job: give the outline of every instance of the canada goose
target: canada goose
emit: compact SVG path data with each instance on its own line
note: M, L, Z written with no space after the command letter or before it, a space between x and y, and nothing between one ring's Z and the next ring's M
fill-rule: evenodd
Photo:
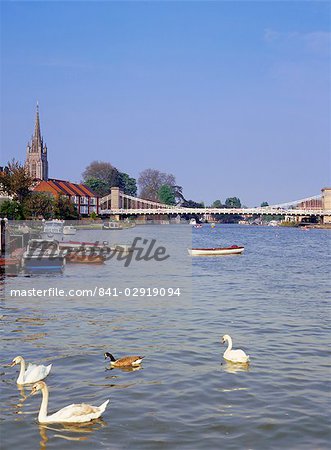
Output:
M107 351L104 355L105 359L109 358L110 359L110 363L112 367L116 367L120 368L122 367L137 366L141 363L144 356L126 356L116 360L114 356L108 352Z

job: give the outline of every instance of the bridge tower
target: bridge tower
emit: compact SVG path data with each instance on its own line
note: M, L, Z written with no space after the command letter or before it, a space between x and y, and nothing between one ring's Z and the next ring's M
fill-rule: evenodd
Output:
M331 210L331 189L330 187L326 188L328 187L322 189L322 209L327 210ZM324 216L323 218L323 222L324 224L328 224L331 223L331 216Z

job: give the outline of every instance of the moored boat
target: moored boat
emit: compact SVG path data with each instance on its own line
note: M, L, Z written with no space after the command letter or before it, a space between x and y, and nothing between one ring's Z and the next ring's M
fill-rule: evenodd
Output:
M89 242L70 241L66 242L59 242L59 248L66 251L66 262L71 263L94 264L100 264L104 263L107 256L110 253L111 249L107 242L100 243L98 242Z
M54 219L56 220L45 221L44 224L43 229L43 233L48 234L46 235L63 234L64 222L63 220L58 220Z
M189 254L192 256L213 256L232 255L239 254L243 253L245 247L241 246L234 245L230 247L216 248L196 248L188 249Z
M64 226L63 229L63 234L66 235L75 235L77 230L72 226Z
M88 264L102 264L105 262L106 256L99 251L100 252L95 251L81 253L83 252L70 251L72 252L69 251L66 256L66 261L67 263Z
M22 265L25 273L62 273L65 265L65 252L61 252L60 250L58 241L54 240L38 239L31 239L28 243L27 249L22 256Z
M0 271L1 273L6 272L7 275L17 275L21 267L22 256L24 252L24 248L16 248L10 255L6 255L0 256Z
M123 228L123 227L120 223L116 222L111 222L111 221L107 223L104 223L103 225L103 229L108 230L122 230Z

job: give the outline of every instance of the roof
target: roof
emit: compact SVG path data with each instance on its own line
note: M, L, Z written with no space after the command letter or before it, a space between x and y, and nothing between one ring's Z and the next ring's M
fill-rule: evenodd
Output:
M42 180L33 188L34 191L41 192L49 192L55 195L67 195L71 196L94 197L100 197L92 191L89 187L83 184L73 183L68 181L57 179L49 179L48 181Z

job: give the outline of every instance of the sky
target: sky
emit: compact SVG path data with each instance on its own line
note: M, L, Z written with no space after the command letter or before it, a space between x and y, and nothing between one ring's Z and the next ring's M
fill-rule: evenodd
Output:
M37 100L39 104L42 135L48 145L49 176L79 182L86 166L93 160L107 161L137 179L142 169L151 168L174 174L186 198L211 204L214 200L237 196L245 206L258 206L263 202L278 204L318 195L323 187L330 186L330 118L330 3L315 1L250 1L112 2L108 1L30 2L1 1L1 165L14 158L24 163L26 154L26 146L33 133Z

